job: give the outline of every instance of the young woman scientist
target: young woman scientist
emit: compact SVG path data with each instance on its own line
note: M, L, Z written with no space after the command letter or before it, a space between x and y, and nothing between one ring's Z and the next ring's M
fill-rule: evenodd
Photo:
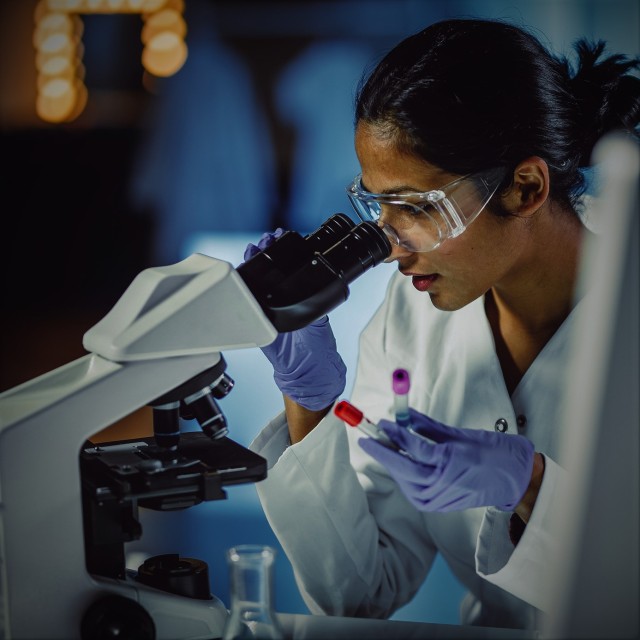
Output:
M478 20L451 20L434 24L400 43L379 63L360 88L356 104L355 144L362 171L347 191L360 218L377 220L391 238L398 271L391 279L384 301L361 335L357 372L351 401L411 456L395 453L343 424L329 409L344 390L345 372L327 317L305 329L282 335L264 350L285 401L285 411L264 428L251 447L269 460L269 478L257 485L264 510L294 568L299 587L312 613L386 618L413 597L439 552L468 591L461 610L461 623L535 629L538 615L547 608L544 577L551 541L546 534L551 503L564 475L558 460L558 408L569 337L582 305L573 297L580 251L587 230L581 218L584 175L594 143L608 130L624 129L634 136L640 113L640 80L630 74L639 61L605 53L603 43L578 42L576 65L551 54L531 34L503 22ZM391 373L401 366L410 372L413 429L432 443L394 423ZM257 245L247 247L246 258L268 245L274 234L265 234Z

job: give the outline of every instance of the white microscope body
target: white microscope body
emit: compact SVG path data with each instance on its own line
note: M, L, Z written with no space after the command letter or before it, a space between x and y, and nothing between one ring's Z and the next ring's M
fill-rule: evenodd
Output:
M221 601L208 592L208 576L191 575L185 585L180 582L185 563L171 554L157 557L161 579L168 566L168 584L145 581L141 566L136 575L124 566L124 542L140 538L137 506L165 509L188 507L201 501L225 498L223 485L258 481L266 476L266 460L227 438L226 422L213 398L222 386L224 395L234 382L224 374L223 350L260 347L273 342L278 332L301 328L348 298L348 283L389 256L391 247L383 232L371 222L356 224L338 213L306 237L287 231L274 244L236 269L224 261L198 254L174 265L144 270L137 276L110 312L84 336L85 356L0 394L0 637L9 640L92 638L151 639L208 639L221 637L228 612ZM154 407L154 438L94 445L89 438L146 404ZM180 434L178 417L197 417L203 432ZM191 593L191 578L199 578L197 593Z

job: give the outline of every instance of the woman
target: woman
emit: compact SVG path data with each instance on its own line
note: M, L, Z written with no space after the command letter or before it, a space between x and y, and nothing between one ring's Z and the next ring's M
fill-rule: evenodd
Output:
M263 350L274 366L274 378L284 395L285 411L263 430L251 447L269 460L269 477L257 486L265 512L293 565L304 599L313 613L387 617L413 597L439 552L469 591L461 611L461 623L535 629L539 613L547 607L544 578L553 542L547 534L552 501L564 474L558 460L558 411L570 333L582 306L574 294L581 247L587 233L582 214L583 174L596 141L609 130L624 129L634 136L640 113L640 81L629 73L639 62L604 54L604 43L578 42L576 69L565 59L554 57L528 32L498 21L452 20L436 23L400 43L380 62L359 89L356 106L355 144L362 171L347 192L360 218L377 220L391 239L398 272L391 280L383 303L361 335L358 368L351 401L410 455L398 454L344 426L329 409L344 390L344 371L327 318L302 330L282 336ZM390 376L398 366L410 371L413 433L394 423ZM256 247L247 247L247 258L273 240L267 233Z

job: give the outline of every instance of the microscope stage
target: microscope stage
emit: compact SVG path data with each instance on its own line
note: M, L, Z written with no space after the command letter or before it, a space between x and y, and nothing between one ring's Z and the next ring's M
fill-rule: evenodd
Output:
M84 488L91 499L101 501L113 499L137 502L141 506L158 510L169 510L189 507L203 501L226 498L222 486L260 481L267 476L266 460L227 437L213 440L201 432L187 432L181 434L177 450L165 449L157 446L153 437L96 444L87 441L81 452L81 468Z

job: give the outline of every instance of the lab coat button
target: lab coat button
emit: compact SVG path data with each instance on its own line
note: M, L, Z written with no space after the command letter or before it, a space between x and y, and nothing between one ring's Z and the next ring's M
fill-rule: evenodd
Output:
M508 428L508 422L503 418L499 418L496 422L494 426L495 431L502 433L503 433L507 432Z
M522 414L518 415L516 420L519 431L523 431L524 430L526 426L527 420L526 416Z

